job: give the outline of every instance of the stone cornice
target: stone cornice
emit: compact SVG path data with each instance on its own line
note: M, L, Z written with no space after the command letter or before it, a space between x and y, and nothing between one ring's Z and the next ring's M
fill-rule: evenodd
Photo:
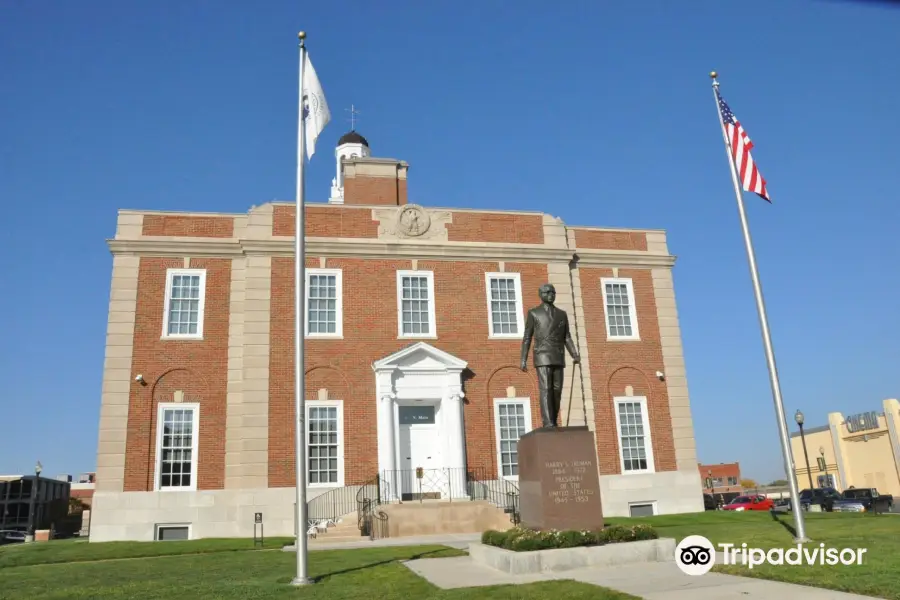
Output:
M181 257L185 256L198 257L231 257L240 256L244 254L239 240L223 238L156 237L137 239L113 239L107 240L110 250L114 254L155 256L164 257Z
M558 262L569 263L574 257L579 266L592 267L649 268L674 266L675 256L623 250L573 250L529 244L472 243L466 242L418 243L414 241L393 242L366 238L329 238L307 237L306 249L307 255L346 258L513 262L539 263ZM115 254L167 257L236 257L246 255L257 255L290 257L294 256L294 241L292 237L252 240L223 239L219 238L150 237L138 239L113 239L108 241L111 252Z
M588 249L582 250L576 249L574 254L578 267L630 267L653 268L665 267L670 268L674 266L677 257L666 254L659 254L636 251L620 250L604 250Z

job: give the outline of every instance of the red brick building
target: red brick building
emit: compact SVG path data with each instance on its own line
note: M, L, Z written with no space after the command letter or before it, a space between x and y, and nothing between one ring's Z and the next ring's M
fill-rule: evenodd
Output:
M726 494L742 494L741 477L739 463L723 463L706 465L698 464L698 469L703 485L703 493Z
M408 203L406 162L369 157L368 143L354 131L339 140L336 175L329 203L306 204L306 386L310 498L337 488L358 486L381 474L422 468L476 470L497 478L517 478L517 437L540 424L535 375L518 370L524 311L539 303L538 287L548 281L556 286L558 306L568 312L584 368L567 367L561 424L586 425L595 432L604 512L611 515L699 511L703 508L672 275L673 262L663 231L570 226L544 213L436 208L430 202ZM267 535L294 534L294 204L274 202L251 208L247 214L199 214L122 210L111 246L113 264L91 539L151 540L169 530L192 537L253 535L253 513L264 512Z

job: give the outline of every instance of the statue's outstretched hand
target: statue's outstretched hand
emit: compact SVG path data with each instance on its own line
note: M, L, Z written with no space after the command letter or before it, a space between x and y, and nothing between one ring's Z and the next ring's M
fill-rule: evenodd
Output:
M522 361L520 365L520 369L524 372L527 372L527 361Z

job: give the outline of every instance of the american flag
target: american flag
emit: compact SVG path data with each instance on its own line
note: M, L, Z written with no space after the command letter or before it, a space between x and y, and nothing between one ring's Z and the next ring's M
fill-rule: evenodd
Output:
M744 190L755 193L767 201L771 202L766 187L766 182L760 173L750 153L753 144L744 129L720 94L717 85L715 91L728 140L729 147L733 160Z

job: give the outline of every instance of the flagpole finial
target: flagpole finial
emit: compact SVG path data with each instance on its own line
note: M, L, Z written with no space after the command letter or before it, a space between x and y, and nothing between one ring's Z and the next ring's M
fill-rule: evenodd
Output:
M305 46L306 31L299 31L298 36L299 42L301 47Z
M709 77L715 80L716 79L718 74L717 73L716 71L711 71L709 75L711 76Z

